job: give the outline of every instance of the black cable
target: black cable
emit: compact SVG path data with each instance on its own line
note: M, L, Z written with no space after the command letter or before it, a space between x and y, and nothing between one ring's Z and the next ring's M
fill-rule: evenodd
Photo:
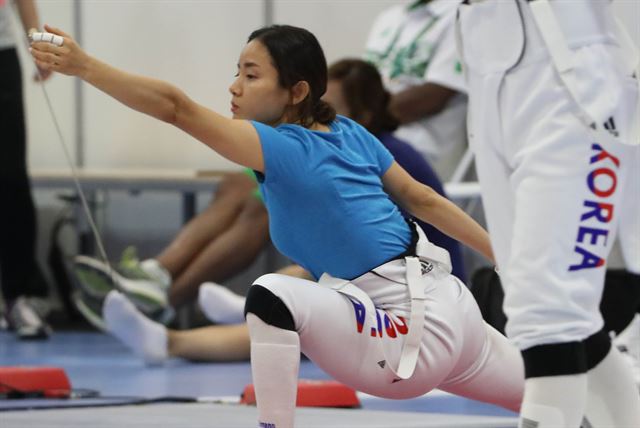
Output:
M7 392L0 393L0 398L4 398L13 400L22 399L42 399L42 401L26 406L0 406L0 411L51 409L88 407L101 407L150 404L159 403L198 403L197 398L181 396L163 396L151 398L135 396L102 396L99 391L93 389L83 388L71 389L68 397L47 397L45 390L40 390L26 391L4 382L0 382L0 387L7 389ZM90 399L99 400L111 400L106 402L85 402ZM65 404L53 404L59 402L54 400L61 400L65 400Z
M197 399L189 397L168 397L146 398L124 397L98 397L105 399L112 399L125 398L128 400L122 401L101 402L97 403L93 402L87 402L84 400L66 400L64 404L55 404L51 402L43 404L41 403L24 406L15 406L11 407L5 406L0 407L0 414L4 411L42 410L77 408L117 407L120 406L133 406L160 403L197 403ZM42 400L46 402L48 400Z
M9 390L0 394L0 397L4 397L8 399L36 398L40 398L44 397L44 393L40 390L34 391L26 391L9 384L0 381L0 386Z

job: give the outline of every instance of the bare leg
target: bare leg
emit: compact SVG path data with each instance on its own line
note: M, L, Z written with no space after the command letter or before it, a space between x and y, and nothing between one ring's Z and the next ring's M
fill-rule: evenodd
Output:
M178 357L196 361L209 361L213 362L243 360L249 360L250 349L248 329L246 324L242 324L227 326L211 326L183 331L168 330L165 326L150 319L142 313L122 294L116 291L111 291L107 297L103 309L103 314L108 331L148 364L160 364L169 356Z
M248 329L246 324L236 324L238 325L210 326L182 331L168 330L168 352L170 356L183 358L194 361L201 361L216 362L227 361L248 360L250 353L250 345Z
M244 207L229 229L219 235L204 248L179 275L175 277L169 293L170 304L175 307L196 298L199 285L206 281L218 282L223 281L249 265L257 256L269 239L268 224L268 214L263 204L252 195L246 197Z
M162 252L156 259L174 278L180 275L188 264L207 244L213 240L229 227L243 207L245 200L255 188L256 184L250 177L243 173L234 173L226 176L220 185L212 202L207 209L198 215L182 228L175 238Z

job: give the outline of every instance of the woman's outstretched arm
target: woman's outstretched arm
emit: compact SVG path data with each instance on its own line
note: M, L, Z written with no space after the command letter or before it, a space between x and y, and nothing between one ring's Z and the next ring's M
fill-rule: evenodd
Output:
M262 151L258 135L253 126L248 121L229 119L193 101L181 90L167 82L125 72L100 61L84 52L69 35L56 28L45 26L46 31L63 37L64 41L62 46L41 42L32 43L31 52L38 66L46 70L51 70L64 74L78 77L131 108L178 127L210 147L224 157L241 165L260 171L264 170Z
M415 180L400 166L395 161L383 177L383 185L390 196L407 211L416 217L432 225L444 233L474 249L485 256L491 262L495 263L488 233L473 219L453 203L429 187Z

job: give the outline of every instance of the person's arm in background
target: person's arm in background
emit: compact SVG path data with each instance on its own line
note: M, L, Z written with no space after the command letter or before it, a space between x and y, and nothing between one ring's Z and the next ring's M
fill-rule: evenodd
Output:
M33 0L18 0L15 2L20 19L25 33L29 33L33 31L39 31L40 27L38 13L36 5ZM38 67L38 71L34 77L34 81L42 81L46 80L51 76L52 72L51 70L45 70Z
M423 77L423 82L392 95L389 107L391 113L403 124L408 123L434 115L444 110L451 99L459 93L466 93L466 88L455 40L455 22L453 15L444 19L449 19L449 26L440 39Z
M457 92L455 90L433 83L428 82L423 84L408 88L393 95L389 105L389 109L392 115L402 124L410 123L415 121L438 113L443 110L447 103Z

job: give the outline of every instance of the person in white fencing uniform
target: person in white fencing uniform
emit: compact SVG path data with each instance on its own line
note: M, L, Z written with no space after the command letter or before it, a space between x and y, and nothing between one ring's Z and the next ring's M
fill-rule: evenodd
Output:
M579 427L587 407L590 426L640 426L640 401L625 363L602 329L603 323L598 307L602 291L607 256L614 241L628 170L637 151L638 93L637 56L628 38L615 23L609 1L479 1L469 1L460 6L458 19L461 51L469 90L468 138L474 152L491 239L505 292L506 334L522 352L525 368L525 392L520 419L520 427Z
M389 109L402 125L394 133L399 139L409 142L432 165L442 180L449 179L452 167L466 146L466 134L465 121L467 105L466 89L455 41L455 18L457 7L462 0L417 0L410 3L391 6L378 15L370 30L366 43L364 59L376 66L383 77L387 88L393 94Z
M229 159L257 171L269 217L272 240L279 250L309 271L319 282L272 274L258 278L248 293L245 309L251 340L251 363L261 427L293 427L300 350L338 380L366 392L389 398L415 397L436 387L518 411L522 397L525 372L518 351L506 338L484 323L471 293L450 271L449 253L429 243L422 231L406 221L390 198L394 197L407 211L493 259L488 234L464 212L436 192L412 179L396 162L380 141L358 124L336 112L321 99L327 87L327 63L317 39L306 30L289 26L272 26L253 31L238 60L238 74L230 88L233 119L228 119L198 104L170 84L120 71L89 56L65 33L47 26L47 30L64 38L62 46L34 42L31 51L39 66L79 77L131 107L179 127Z

